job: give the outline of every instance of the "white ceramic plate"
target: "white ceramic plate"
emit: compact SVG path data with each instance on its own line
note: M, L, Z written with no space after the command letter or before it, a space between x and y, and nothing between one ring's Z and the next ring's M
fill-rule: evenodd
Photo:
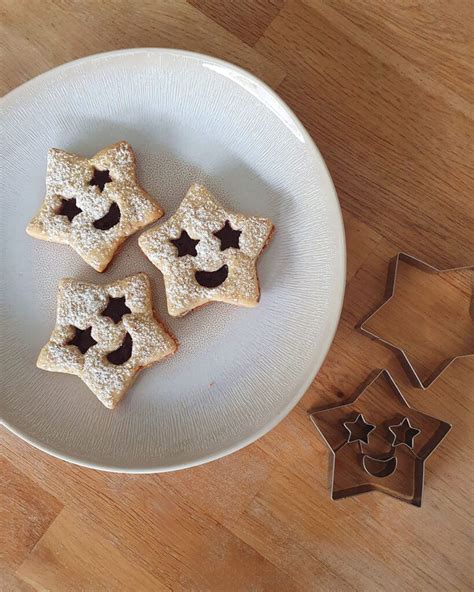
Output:
M62 459L98 469L131 472L157 472L187 467L221 457L247 445L275 426L295 405L313 379L328 350L339 319L345 280L345 242L340 210L334 187L321 155L297 118L273 91L246 71L218 59L182 51L138 48L93 56L61 66L19 87L3 99L2 232L2 394L0 412L5 426L32 444ZM277 228L272 242L258 263L263 298L255 310L214 303L177 320L167 316L162 277L138 249L137 236L131 237L104 275L91 270L70 247L31 239L24 230L43 198L48 147L56 147L87 156L120 139L128 140L137 153L139 180L171 215L193 181L204 182L230 209L270 217ZM137 271L146 271L152 278L156 308L180 341L180 350L174 357L142 372L131 390L115 411L106 410L77 377L41 371L34 366L39 350L47 340L55 322L56 286L61 277L75 277L103 283Z

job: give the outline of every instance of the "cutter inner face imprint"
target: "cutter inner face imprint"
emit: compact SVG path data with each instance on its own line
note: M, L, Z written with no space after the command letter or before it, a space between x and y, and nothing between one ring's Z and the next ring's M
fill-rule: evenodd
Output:
M410 407L387 370L383 370L360 387L349 403L314 412L309 415L332 453L331 482L331 495L334 500L370 491L380 491L417 506L421 505L423 485L424 462L450 430L450 425Z
M367 423L360 412L354 421L344 421L343 425L349 433L346 441L344 445L358 445L359 451L357 458L368 475L381 479L389 476L393 474L397 468L398 462L396 455L396 446L393 442L398 441L397 445L408 443L408 448L413 448L412 442L413 438L412 432L418 434L420 430L412 428L406 416L399 424L388 426L389 433L387 440L390 446L390 451L380 454L380 446L369 446L369 434L378 428L376 425Z

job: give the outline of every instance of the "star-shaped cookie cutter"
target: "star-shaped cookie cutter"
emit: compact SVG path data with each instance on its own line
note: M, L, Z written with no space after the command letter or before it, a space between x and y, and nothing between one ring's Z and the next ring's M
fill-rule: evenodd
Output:
M367 325L372 318L383 308L388 304L395 295L398 269L400 260L430 274L441 274L456 271L474 271L474 266L469 266L440 269L433 266L415 257L404 252L399 252L390 262L385 293L383 302L356 326L363 333L373 339L379 341L396 353L402 365L414 386L424 390L428 389L453 362L460 358L473 357L474 353L470 353L458 355L449 358L444 361L433 371L429 377L423 380L417 372L404 349L368 329ZM470 309L471 316L474 320L474 301L473 299Z
M424 463L451 429L451 425L414 409L409 405L388 370L382 369L371 375L356 391L348 403L318 410L309 415L331 452L330 484L331 498L335 500L371 491L380 491L416 506L421 506L424 481ZM354 436L351 427L357 423L362 430L362 436ZM398 436L403 432L403 437Z

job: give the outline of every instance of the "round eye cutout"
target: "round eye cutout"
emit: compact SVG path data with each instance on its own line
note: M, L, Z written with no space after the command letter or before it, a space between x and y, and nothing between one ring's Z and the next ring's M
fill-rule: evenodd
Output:
M344 426L349 433L347 440L347 443L351 443L359 441L365 443L363 444L368 444L368 438L370 433L375 429L375 425L370 424L366 422L362 414L359 413L354 421L348 422L344 422Z

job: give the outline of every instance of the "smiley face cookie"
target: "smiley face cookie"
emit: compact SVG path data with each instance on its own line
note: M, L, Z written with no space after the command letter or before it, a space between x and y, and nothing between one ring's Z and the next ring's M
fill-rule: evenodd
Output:
M109 284L98 285L70 279L63 279L59 285L56 325L49 340L42 349L37 361L37 366L44 370L74 374L80 377L106 407L113 409L125 394L140 370L176 352L177 342L153 313L150 282L146 274L139 273Z
M46 186L46 195L39 211L27 227L27 233L36 238L70 245L87 263L100 272L105 269L120 245L127 237L161 217L164 213L158 203L139 186L136 177L136 166L134 154L130 145L122 141L103 149L90 159L83 158L58 149L49 149L48 156Z
M143 233L139 239L139 245L151 262L162 271L165 283L168 310L171 316L182 316L197 307L211 301L219 301L249 307L255 306L259 302L260 290L256 268L257 258L270 239L273 231L273 224L269 219L244 215L227 211L219 204L211 193L203 185L193 184L175 214L166 222Z

